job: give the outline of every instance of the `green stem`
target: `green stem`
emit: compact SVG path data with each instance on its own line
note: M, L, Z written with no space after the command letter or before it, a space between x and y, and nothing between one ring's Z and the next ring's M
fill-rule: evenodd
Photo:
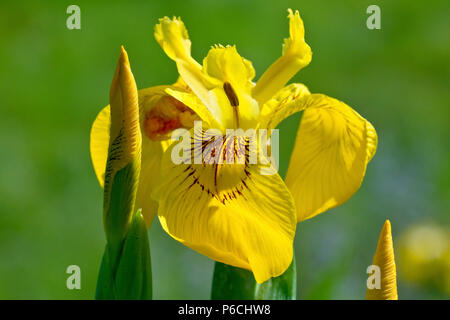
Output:
M152 280L150 250L147 231L145 222L139 210L134 216L126 236L119 248L113 248L111 244L106 245L104 254L98 278L96 294L96 299L126 299L141 300L152 299ZM111 259L111 252L120 252L117 259Z
M256 283L252 272L239 268L230 266L222 263L216 262L214 271L211 295L211 299L216 300L261 300L265 299L270 300L296 300L296 287L297 283L295 257L288 269L279 277L272 278L265 282L260 284Z

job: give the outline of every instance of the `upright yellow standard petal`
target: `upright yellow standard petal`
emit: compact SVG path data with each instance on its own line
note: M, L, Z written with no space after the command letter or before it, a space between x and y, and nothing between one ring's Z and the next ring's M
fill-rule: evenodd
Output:
M155 29L155 37L167 55L176 62L180 76L189 88L203 104L205 109L216 121L207 121L218 129L224 131L233 128L248 128L255 127L259 111L258 102L251 96L251 90L254 85L252 81L255 73L251 62L240 56L234 46L224 47L220 45L214 46L203 61L203 67L192 58L190 52L191 44L185 27L182 21L176 18L170 19L166 17L161 19ZM190 93L182 93L183 99L194 103L194 99L190 98ZM204 118L205 113L201 109L198 115ZM198 103L190 105L198 108ZM173 91L171 95L177 94Z
M284 40L282 56L271 65L264 73L258 81L253 89L253 96L259 103L261 105L271 98L279 90L301 69L309 64L312 58L312 54L311 49L305 41L304 36L305 32L303 23L298 11L293 12L289 8L289 38Z
M209 92L210 98L209 103L217 109L221 110L221 122L226 129L239 128L247 129L255 127L259 112L258 102L251 96L251 91L254 85L252 81L255 72L250 62L239 55L235 46L215 46L209 50L207 57L203 60L203 71L208 77L214 81L214 87Z
M366 298L368 300L398 300L396 270L392 237L390 220L386 220L380 235L372 265L380 267L381 277L381 289L367 289Z
M295 101L295 108L304 110L286 177L286 182L297 204L297 216L299 221L311 218L348 200L359 188L362 182L368 163L375 153L377 142L377 135L371 124L345 103L321 94L311 94ZM292 104L288 104L289 108L294 108Z
M159 19L159 23L155 27L154 34L155 38L169 58L175 61L180 75L184 81L190 88L202 101L207 107L209 104L208 91L207 86L208 80L202 72L200 64L191 57L191 42L189 39L188 33L181 19L164 17L164 18Z
M254 85L251 81L255 75L255 71L250 61L247 60L240 56L235 46L225 46L217 45L210 49L207 56L203 61L203 71L211 77L220 81L220 84L227 82L231 84L233 88L249 92Z

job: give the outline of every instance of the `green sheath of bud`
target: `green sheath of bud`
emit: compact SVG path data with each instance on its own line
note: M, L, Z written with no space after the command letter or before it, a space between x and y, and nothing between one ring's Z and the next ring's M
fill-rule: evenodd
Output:
M107 243L100 270L97 286L96 299L106 299L110 300L115 299L152 299L152 281L150 251L146 226L140 210L134 216L122 247L122 251L118 262L117 263L111 255L110 245Z

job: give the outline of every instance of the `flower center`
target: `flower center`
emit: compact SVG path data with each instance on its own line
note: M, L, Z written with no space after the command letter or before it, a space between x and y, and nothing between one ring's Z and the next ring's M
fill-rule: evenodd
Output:
M200 119L193 111L180 101L170 96L162 96L156 103L145 115L144 124L143 122L144 131L148 138L154 141L161 141L169 138L172 131L178 128L184 128L188 129L193 127L195 121Z
M192 185L198 184L202 189L202 191L206 192L220 201L225 204L225 201L236 197L241 194L242 190L247 187L246 180L250 176L249 167L249 147L247 139L240 137L215 136L215 137L208 136L203 133L203 143L191 146L192 154L202 154L202 164L189 164L186 174L193 179Z

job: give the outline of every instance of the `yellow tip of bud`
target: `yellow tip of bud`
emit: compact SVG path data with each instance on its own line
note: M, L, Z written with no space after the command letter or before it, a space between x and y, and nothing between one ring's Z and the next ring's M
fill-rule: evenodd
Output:
M380 236L381 237L385 238L386 237L390 237L392 240L391 225L390 220L387 219L384 224Z
M121 46L121 51L111 86L110 93L111 119L111 134L110 145L120 138L120 149L122 149L120 167L124 166L132 159L140 148L141 139L139 121L139 113L138 92L134 77L132 73L127 53L123 46Z
M128 55L123 45L121 45L121 52L119 58L119 62L118 64L124 67L125 66L129 68L130 68L129 59L128 60Z
M380 267L380 288L367 289L366 300L398 300L396 270L394 255L393 242L392 238L391 225L389 220L386 220L380 235L373 261L373 265Z

